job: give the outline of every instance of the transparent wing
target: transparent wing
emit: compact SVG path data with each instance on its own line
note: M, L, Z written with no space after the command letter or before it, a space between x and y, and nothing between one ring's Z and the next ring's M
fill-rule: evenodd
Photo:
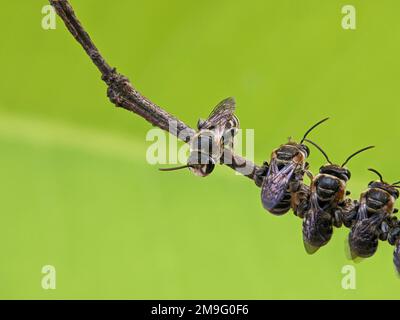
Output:
M365 259L360 257L359 257L352 252L349 242L350 242L350 238L349 240L350 235L347 236L346 238L345 236L344 251L346 259L355 263L360 263Z
M279 170L277 166L276 161L273 160L270 165L269 170L265 179L262 185L261 191L261 195L262 203L265 209L270 211L280 203L284 197L288 187L288 184L297 166L297 163L292 162L280 170Z
M234 116L235 106L236 104L234 98L227 98L219 103L213 110L207 119L199 124L199 130L203 129L207 129L211 130L217 127L222 128L223 131L227 123L233 119L236 123L237 118Z

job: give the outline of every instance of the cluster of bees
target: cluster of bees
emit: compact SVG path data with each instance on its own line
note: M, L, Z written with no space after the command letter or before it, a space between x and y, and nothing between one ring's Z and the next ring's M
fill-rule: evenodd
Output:
M348 157L341 165L332 163L322 148L307 138L311 131L329 119L327 118L320 121L308 130L299 143L290 139L288 143L282 145L273 151L269 162L265 162L255 173L254 179L257 186L261 187L261 201L264 208L269 212L275 215L282 215L292 210L294 214L303 220L302 229L304 245L307 252L311 254L327 244L332 237L334 227L338 228L344 225L351 230L347 239L352 259L365 258L373 256L377 250L379 241L386 241L394 247L393 261L396 269L400 275L400 222L394 214L398 211L395 207L395 202L399 197L400 182L390 183L384 181L382 176L376 169L368 169L377 175L378 179L369 183L367 188L361 195L359 200L353 200L349 197L350 192L346 190L346 185L352 175L346 166L353 157L374 147L370 146L359 150ZM223 163L224 148L233 148L233 140L239 126L239 121L234 114L235 102L233 98L227 98L217 105L207 120L199 120L197 133L190 142L190 155L186 166L160 170L167 171L188 168L195 174L203 177L209 175L218 163ZM313 176L309 170L309 165L306 161L310 154L310 150L307 144L311 145L321 152L326 159L327 163L321 167L317 175ZM304 183L305 174L312 180L310 186Z

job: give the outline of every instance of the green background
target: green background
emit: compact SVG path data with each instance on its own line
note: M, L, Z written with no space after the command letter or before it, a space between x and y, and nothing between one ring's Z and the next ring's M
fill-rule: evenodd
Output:
M228 167L220 167L207 179L198 178L188 172L160 173L157 166L147 164L145 134L152 127L142 119L110 104L98 72L58 18L56 30L44 31L41 26L43 0L4 1L0 15L1 44L0 117L0 298L113 298L261 299L270 298L400 298L400 281L394 273L391 246L382 243L375 257L356 264L357 290L343 290L341 268L350 263L344 253L346 229L336 230L331 243L313 256L308 256L303 248L300 221L291 214L276 218L262 209L259 191L250 180L236 175ZM293 0L267 1L110 0L73 0L77 14L108 61L129 77L141 92L192 126L223 98L235 95L242 128L255 128L255 156L258 163L268 158L272 149L287 141L288 136L299 138L311 124L326 116L333 118L311 136L321 144L335 161L342 161L350 152L374 143L378 148L355 159L349 166L354 176L348 186L356 198L373 177L366 169L371 166L381 171L388 181L399 180L398 158L400 151L398 143L400 51L398 14L400 3L394 0L350 1L357 8L357 31L343 30L341 9L348 1ZM57 271L57 290L41 289L42 265L54 265ZM309 159L314 173L324 161L315 150Z

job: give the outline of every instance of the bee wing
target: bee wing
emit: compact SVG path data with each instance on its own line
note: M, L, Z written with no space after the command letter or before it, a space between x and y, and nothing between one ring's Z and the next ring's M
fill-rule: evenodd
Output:
M200 124L198 130L207 129L211 130L217 128L221 128L223 132L226 125L229 121L233 120L235 122L239 122L234 114L236 104L234 98L227 98L219 103L213 110L207 119Z
M305 214L303 222L303 242L305 250L309 254L313 254L321 247L311 244L310 238L313 237L312 233L315 233L318 215L323 209L319 206L316 194L313 193L310 198L310 206L309 210Z
M400 278L400 239L398 239L395 244L393 255L393 262L395 266L397 273L397 274Z
M358 210L356 218L356 222L360 220L366 219L368 216L368 214L366 202L365 198L362 198L361 202L360 200L360 205Z
M350 259L356 261L356 262L362 259L357 252L357 248L353 245L361 240L363 244L370 240L372 245L375 238L378 239L378 235L377 233L380 226L386 215L384 211L377 212L372 216L368 218L367 211L367 207L365 201L362 201L359 210L357 214L357 218L356 222L352 228L348 238L348 244L349 248L348 251L350 254Z
M349 236L345 238L344 249L345 247L345 257L348 258L346 259L355 263L359 263L363 261L364 259L364 258L357 256L357 255L354 251L353 252L349 243Z
M362 198L357 212L356 219L355 223L351 229L351 231L348 236L345 243L345 253L348 260L352 260L357 263L362 261L363 259L357 255L356 251L353 247L352 242L352 238L356 237L361 230L360 227L360 221L366 219L367 217L367 206L364 198Z
M307 253L307 254L311 255L318 251L321 248L317 246L314 246L309 243L303 239L303 244L305 249Z
M262 203L265 209L269 211L281 202L283 198L288 187L288 184L297 166L297 163L292 162L280 170L279 170L277 165L275 161L272 161L266 177L263 182L261 189L261 195Z

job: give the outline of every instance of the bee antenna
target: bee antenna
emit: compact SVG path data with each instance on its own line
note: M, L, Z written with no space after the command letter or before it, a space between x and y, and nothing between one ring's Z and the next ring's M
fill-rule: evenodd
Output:
M400 181L398 181L394 183L393 182L392 186L395 186L400 184Z
M317 148L324 156L329 164L333 164L332 163L329 159L329 158L322 148L318 145L312 141L308 139L305 139L303 140L311 144Z
M366 147L356 152L349 156L346 160L341 166L342 167L343 167L355 156L361 153L370 149L375 148L375 146L369 146L367 147Z
M383 182L383 178L381 174L376 170L371 168L368 169L368 170L376 174L377 174L380 179L381 182Z
M189 168L193 166L190 165L182 165L184 166L180 166L171 168L159 168L159 171L167 172L170 171L174 171L186 168Z
M300 144L304 142L304 141L307 137L310 132L318 126L323 123L329 119L329 118L330 117L326 118L320 121L311 127L311 128L307 130L302 139L300 143Z

